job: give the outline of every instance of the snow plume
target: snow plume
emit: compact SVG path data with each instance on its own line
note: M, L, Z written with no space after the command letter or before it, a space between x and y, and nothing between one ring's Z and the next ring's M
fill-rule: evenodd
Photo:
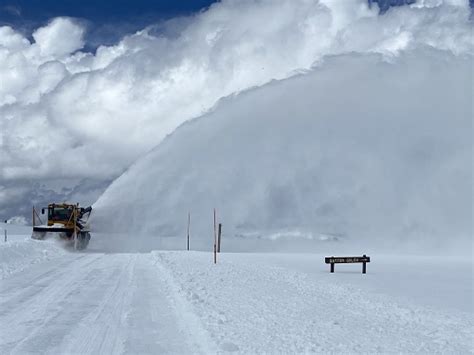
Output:
M21 198L14 191L33 191L27 187L53 180L60 191L62 181L85 181L100 184L118 176L135 160L158 144L181 124L210 110L221 98L276 79L283 79L319 66L327 56L348 53L377 53L390 62L402 53L421 47L432 47L458 55L472 53L471 33L472 25L469 21L469 6L467 1L451 0L421 1L413 5L391 9L381 16L376 5L369 7L367 0L284 0L260 1L222 1L193 16L150 27L125 37L116 45L99 47L94 54L81 51L85 26L75 19L58 17L33 33L32 40L11 27L0 27L0 86L1 152L0 191L12 198L0 202L0 212L5 213L4 207Z
M103 223L107 228L151 237L135 238L137 244L143 245L143 240L153 242L157 236L177 236L183 246L186 227L187 212L191 210L194 246L202 240L208 249L212 239L212 210L215 206L225 229L227 247L234 237L334 239L352 241L366 250L380 244L390 249L395 246L414 250L468 246L472 237L471 204L472 56L457 57L439 51L427 50L405 54L388 64L378 55L363 56L354 54L330 58L314 72L270 84L221 101L215 111L179 128L153 151L136 163L109 187L96 204L96 227Z

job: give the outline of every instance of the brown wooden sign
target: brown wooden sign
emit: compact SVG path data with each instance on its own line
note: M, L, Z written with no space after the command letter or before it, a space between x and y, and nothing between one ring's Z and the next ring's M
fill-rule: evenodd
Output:
M333 256L329 257L325 257L325 263L331 265L331 273L335 272L334 271L334 265L337 263L362 263L362 273L366 274L366 263L370 262L370 257L369 257L364 254L363 256L340 257L335 257Z

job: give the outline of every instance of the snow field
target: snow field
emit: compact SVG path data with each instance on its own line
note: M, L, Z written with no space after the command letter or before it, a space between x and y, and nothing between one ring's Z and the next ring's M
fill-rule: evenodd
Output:
M315 253L223 253L218 256L218 265L212 264L212 253L192 251L153 251L149 253L104 253L93 249L83 253L68 252L53 240L35 241L24 235L11 234L7 243L0 243L2 279L0 290L0 353L20 354L38 352L49 354L68 353L94 354L161 353L195 354L326 353L474 353L473 345L472 260L466 257L400 256L368 252L372 259L368 266L368 274L362 276L360 264L336 265L336 273L331 275L322 255Z
M191 303L202 324L218 347L218 352L257 353L312 353L316 352L361 353L401 352L406 353L420 352L427 353L473 353L473 331L472 312L446 312L442 309L427 308L390 295L369 291L356 283L343 281L345 272L330 275L315 255L315 272L310 274L277 265L274 256L262 254L220 254L218 265L213 265L211 253L193 252L152 252L158 262L172 274L181 296ZM360 269L358 264L352 266L354 270L348 271L355 280L370 276L371 265L369 263L367 275L359 275ZM401 276L409 270L401 269Z

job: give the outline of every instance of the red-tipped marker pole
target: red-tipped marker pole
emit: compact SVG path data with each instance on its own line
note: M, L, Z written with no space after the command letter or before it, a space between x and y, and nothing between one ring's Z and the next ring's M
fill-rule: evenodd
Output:
M217 262L217 242L216 225L216 211L215 207L213 211L213 215L214 233L214 264L218 263Z

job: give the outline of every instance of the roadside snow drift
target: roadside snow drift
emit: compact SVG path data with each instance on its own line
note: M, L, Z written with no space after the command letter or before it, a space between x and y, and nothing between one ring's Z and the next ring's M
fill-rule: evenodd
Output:
M426 49L410 52L388 63L377 56L349 55L329 58L321 68L297 77L277 82L222 100L213 112L182 126L155 149L136 163L110 186L94 206L96 227L123 232L133 231L135 235L184 236L188 210L192 216L191 229L194 238L212 238L212 208L217 208L219 220L228 236L247 236L275 238L287 236L320 239L356 240L359 246L381 244L391 248L396 245L425 248L470 246L471 230L471 198L469 193L472 181L471 164L471 74L472 57Z
M0 223L0 280L22 271L30 267L34 264L41 263L51 259L54 259L66 253L64 249L56 241L52 240L37 241L31 239L32 227L26 226L21 226L3 223ZM7 231L7 241L4 240L4 234L5 228Z

